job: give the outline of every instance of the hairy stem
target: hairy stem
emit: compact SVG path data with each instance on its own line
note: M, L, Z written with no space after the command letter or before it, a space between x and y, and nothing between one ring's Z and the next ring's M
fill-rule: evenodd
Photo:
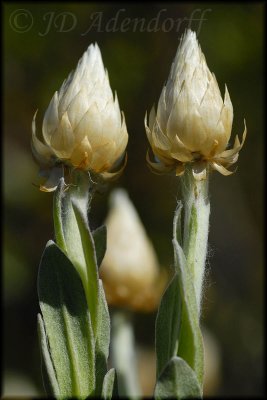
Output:
M183 249L187 260L187 264L191 272L194 284L199 314L200 316L202 291L207 251L209 225L210 205L208 197L208 179L198 181L194 177L191 169L188 169L182 179L182 192L184 212L183 246Z

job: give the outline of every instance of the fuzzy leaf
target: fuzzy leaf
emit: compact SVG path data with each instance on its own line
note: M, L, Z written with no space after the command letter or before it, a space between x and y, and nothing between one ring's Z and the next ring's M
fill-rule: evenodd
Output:
M175 238L174 237L173 242L175 254L175 263L176 269L179 279L180 293L182 301L182 313L180 333L179 337L178 356L184 359L195 372L200 385L202 385L203 379L203 359L204 355L203 350L203 341L200 328L197 303L193 281L191 273L187 265L183 250Z
M72 204L80 236L81 244L85 262L83 269L86 277L84 283L86 296L91 318L93 330L95 335L97 330L98 294L99 292L99 285L97 263L95 247L93 238L88 224L87 217L84 212L78 201L73 199Z
M96 394L100 395L102 390L103 380L107 372L107 360L109 355L110 333L110 320L108 308L103 287L101 279L99 281L99 297L100 295L99 303L97 320L98 320L97 330L96 347Z
M53 201L53 213L54 227L57 245L64 251L66 252L66 246L63 227L62 210L62 202L64 195L64 178L61 178L59 182L58 186L54 194Z
M102 396L104 399L105 400L109 400L115 397L116 399L118 396L117 379L116 372L114 368L111 368L107 373L104 378L103 386L102 391Z
M165 368L160 375L156 385L154 394L156 399L173 398L179 399L196 398L201 398L201 390L199 386L198 381L194 372L188 365L184 360L179 357L173 357L168 363Z
M156 323L156 345L157 367L157 376L158 378L167 364L172 357L178 356L185 360L195 373L201 388L203 380L203 344L199 321L198 311L194 286L193 279L186 260L181 244L181 214L182 204L178 203L174 218L173 233L174 258L175 264L175 274L164 294L159 308Z
M53 241L49 241L42 256L38 277L38 293L51 359L53 363L61 396L73 397L74 396L86 397L94 393L95 385L95 371L94 367L95 359L95 345L91 323L90 315L88 311L87 304L81 280L76 270L70 261Z
M156 320L156 344L157 366L157 377L161 373L167 363L173 356L177 355L179 331L181 320L181 302L179 284L179 279L177 273L176 273L169 284L161 300Z
M98 268L99 268L105 255L106 249L107 231L106 226L102 225L92 232L93 238L94 240L96 253L97 259Z
M97 324L98 290L98 281L97 258L92 235L88 223L87 212L91 197L89 188L90 182L87 174L82 171L75 170L72 175L73 184L68 186L64 184L64 179L61 180L54 198L54 224L56 240L57 244L65 253L75 267L82 281L88 306L90 313L93 331L96 336Z
M42 317L39 313L38 315L38 333L41 352L41 359L42 361L41 365L43 381L44 387L48 395L53 396L51 395L58 396L60 392L53 364L49 350L48 345L48 339L46 335L44 324Z

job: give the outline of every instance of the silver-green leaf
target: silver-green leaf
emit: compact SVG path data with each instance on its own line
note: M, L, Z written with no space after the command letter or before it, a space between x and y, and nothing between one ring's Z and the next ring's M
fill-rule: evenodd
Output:
M107 230L105 225L102 225L92 232L93 237L94 241L97 259L98 268L99 268L101 264L105 254L106 250Z
M67 257L53 241L49 241L42 256L38 277L38 294L51 360L53 364L60 394L60 396L71 397L75 396L83 398L94 394L95 388L95 344L91 322L84 291L81 280L75 268Z
M102 398L105 400L109 400L115 397L116 398L118 397L118 393L117 382L116 372L114 368L111 368L107 373L104 378L103 386L102 391Z
M51 357L48 345L48 339L46 334L45 329L44 323L41 315L38 313L38 332L41 354L41 364L43 381L44 387L48 395L60 396L60 392L57 380L54 366Z
M179 278L177 272L172 279L162 297L156 320L156 345L157 367L157 377L158 377L168 362L173 356L177 355L179 332L181 321L181 300L179 284Z
M175 398L179 400L183 399L194 398L201 398L201 390L197 379L195 373L184 360L176 356L171 358L165 368L162 372L157 381L154 394L156 399Z
M87 216L77 200L72 199L72 205L76 221L78 227L82 250L85 263L83 270L85 272L84 287L86 296L91 318L93 330L96 337L97 327L97 319L99 296L98 297L99 289L99 284L97 262L97 258L93 239L88 223Z
M101 279L99 282L99 298L97 319L98 321L97 327L96 348L95 347L96 355L96 395L100 395L102 390L103 381L104 377L107 372L107 362L109 354L110 334L110 318L107 304L103 287Z
M179 337L178 356L184 359L195 372L201 387L203 383L204 365L203 359L204 357L203 346L203 341L200 327L198 311L194 286L192 276L187 264L183 250L175 237L173 241L175 256L175 266L179 279L180 294L182 301L182 310L181 325Z

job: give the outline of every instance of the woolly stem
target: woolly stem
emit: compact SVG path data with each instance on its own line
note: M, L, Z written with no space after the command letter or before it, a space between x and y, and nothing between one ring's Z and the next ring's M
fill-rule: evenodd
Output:
M208 177L203 180L196 180L193 175L192 169L188 169L182 179L182 192L184 212L183 246L183 249L187 260L187 264L192 276L194 284L199 315L200 315L203 283L204 278L208 239L210 207L210 203L208 197Z

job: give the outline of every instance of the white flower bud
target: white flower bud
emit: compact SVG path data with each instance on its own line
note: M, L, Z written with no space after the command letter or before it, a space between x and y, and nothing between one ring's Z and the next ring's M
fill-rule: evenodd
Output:
M162 91L156 112L154 108L150 111L149 122L145 122L147 137L158 162L149 162L152 168L159 172L175 169L178 176L184 173L185 163L192 163L194 175L198 179L205 178L207 164L225 175L232 173L225 168L237 161L239 151L243 145L246 133L246 128L244 132L242 143L236 138L233 150L225 150L231 135L233 116L233 109L227 87L225 89L225 95L223 100L214 74L211 73L206 63L205 58L197 41L195 32L188 30L182 39L173 62L168 80Z
M141 311L150 311L157 307L168 278L168 274L165 269L160 268L153 246L147 235L140 219L126 192L122 189L118 189L112 193L111 200L111 208L106 221L107 229L107 250L100 269L100 276L103 280L104 287L107 299L109 304L120 306Z
M42 128L44 143L37 138L34 116L32 134L32 148L37 161L44 167L49 167L59 161L66 165L88 171L100 172L105 178L110 175L109 171L124 152L128 141L128 135L124 117L121 113L116 93L114 98L109 82L108 75L104 67L99 47L95 45L90 45L79 61L75 71L71 73L62 85L59 91L55 93L49 105L44 117Z

